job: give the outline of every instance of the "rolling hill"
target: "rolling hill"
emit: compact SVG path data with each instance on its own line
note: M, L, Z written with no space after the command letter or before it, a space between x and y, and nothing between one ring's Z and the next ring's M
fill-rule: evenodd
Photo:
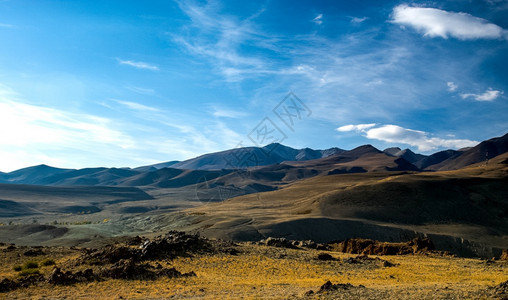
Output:
M428 156L419 155L407 149L391 148L381 151L371 145L363 145L351 150L332 148L327 150L297 149L275 144L262 148L243 148L208 154L188 161L164 163L132 169L126 168L109 168L61 169L42 165L0 174L0 211L0 223L17 222L29 232L33 221L75 223L94 221L94 225L82 227L63 226L59 240L51 241L52 231L40 233L37 242L75 244L93 242L93 236L114 236L148 232L157 233L173 229L198 231L207 236L237 240L253 240L273 236L324 241L352 237L361 237L389 241L399 241L426 235L431 236L441 249L467 255L487 256L495 254L501 248L508 248L508 170L507 135L488 140L468 149L442 151ZM247 164L238 164L229 169L223 168L225 158L236 158L246 154L253 166L246 168ZM0 242L5 235L28 244L33 236L13 237L16 228L0 227ZM102 224L101 220L112 219L112 223ZM488 151L489 163L484 162Z
M432 236L441 249L469 255L491 255L508 246L508 154L504 154L492 160L489 166L478 164L460 170L425 173L389 172L376 172L319 176L294 182L279 190L236 197L223 202L190 209L186 213L189 223L185 228L199 231L204 235L229 239L248 240L270 236L320 240L344 239L350 237L359 237L395 241L420 234Z

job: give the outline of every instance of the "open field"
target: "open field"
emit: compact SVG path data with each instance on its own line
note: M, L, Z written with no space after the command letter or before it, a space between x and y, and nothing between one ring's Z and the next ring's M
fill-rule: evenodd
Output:
M192 254L188 256L149 261L153 265L159 263L165 267L173 267L182 273L194 272L197 276L178 278L160 278L152 280L109 279L61 286L43 282L27 287L0 294L1 299L29 298L34 299L168 299L209 298L236 299L240 298L251 299L269 298L278 299L380 299L384 298L397 299L501 299L508 296L506 290L492 288L508 279L508 262L460 258L435 254L394 256L371 256L367 259L355 259L357 255L328 251L334 260L323 261L316 258L325 251L310 249L290 249L244 243L238 243L230 247L233 254L224 253ZM43 248L44 255L29 257L22 255L28 248L20 248L8 251L3 246L1 252L0 278L19 278L13 267L29 261L41 262L51 257L64 271L80 269L72 263L82 255L82 250L65 248ZM335 290L320 291L320 287L327 281L337 284L352 284ZM53 266L43 266L38 269L46 278L52 272ZM388 267L385 260L394 265Z

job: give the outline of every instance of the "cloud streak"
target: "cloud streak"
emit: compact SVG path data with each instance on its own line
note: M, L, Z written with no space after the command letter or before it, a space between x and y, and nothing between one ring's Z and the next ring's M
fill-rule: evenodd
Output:
M159 67L155 65L144 62L138 62L130 60L127 60L117 59L119 64L122 65L126 65L139 69L144 69L154 71L158 71L159 69Z
M323 23L322 18L323 18L323 14L319 14L311 21L319 25L321 25Z
M369 18L365 17L352 17L351 19L351 23L358 24L363 22L367 20Z
M130 109L138 111L143 111L156 112L160 111L159 109L141 104L139 103L127 101L117 100L113 100L116 102Z
M462 148L475 146L479 142L465 139L445 139L431 136L429 133L422 131L404 128L397 125L383 125L373 128L375 124L359 124L357 125L347 125L339 127L337 130L341 132L355 131L360 132L367 138L394 144L407 144L418 148L419 151L426 152L441 148Z
M345 125L338 128L337 127L337 131L341 132L345 132L354 131L364 132L368 129L373 127L377 124L373 123L371 124L367 124L349 125Z
M487 39L508 39L508 31L484 19L476 17L466 13L458 12L450 12L434 8L415 7L411 7L407 5L400 5L393 8L392 22L398 24L411 27L429 37L440 37L445 39L452 37L462 40Z
M489 89L485 91L486 92L480 94L468 93L463 93L459 95L463 98L462 99L472 98L477 101L488 102L493 101L505 93L503 91L495 90L494 90L490 88Z

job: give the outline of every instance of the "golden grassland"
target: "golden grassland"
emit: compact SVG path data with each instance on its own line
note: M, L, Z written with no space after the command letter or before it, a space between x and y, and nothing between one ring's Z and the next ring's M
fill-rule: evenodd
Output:
M172 266L182 272L195 272L197 277L175 278L160 278L156 280L109 280L75 284L68 286L55 286L48 283L40 283L31 287L18 289L7 293L0 293L0 299L166 299L170 298L183 299L201 298L206 299L294 299L298 298L321 299L481 299L503 298L503 295L493 293L491 287L508 280L508 263L499 261L493 262L483 260L431 255L383 256L378 257L396 265L392 267L383 267L378 260L369 260L358 263L349 263L343 260L357 255L334 252L328 252L336 259L332 261L317 260L317 255L323 251L287 249L255 245L244 243L234 247L241 253L237 255L219 254L195 255L191 257L182 257L169 261L159 261L163 266ZM79 256L79 251L62 248L45 248L46 255L32 258L21 255L17 251L1 252L0 278L17 278L17 273L12 267L30 260L39 262L49 258L55 259L57 265L63 268ZM316 292L328 279L333 283L350 283L356 287L342 291L317 293L306 295L309 290ZM52 270L52 266L40 267L40 272L47 276Z

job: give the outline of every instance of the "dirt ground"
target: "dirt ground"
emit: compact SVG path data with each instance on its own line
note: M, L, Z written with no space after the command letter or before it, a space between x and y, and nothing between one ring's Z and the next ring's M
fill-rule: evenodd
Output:
M506 299L508 295L508 284L501 285L508 280L508 263L504 261L469 259L433 254L386 256L360 256L353 254L304 248L300 249L288 249L248 243L236 243L208 253L194 253L173 258L158 258L149 262L150 267L163 269L174 268L183 274L194 272L195 276L170 277L164 276L153 279L115 279L107 278L66 285L55 285L44 280L0 294L0 299L212 299L403 299ZM86 268L75 263L83 257L84 250L77 248L55 247L35 248L19 247L7 250L8 244L0 247L0 282L5 278L19 281L22 277L13 267L31 261L39 264L38 272L46 279L54 270L54 265L40 266L42 262L52 259L63 272L81 270ZM93 272L97 272L101 266L92 266Z

